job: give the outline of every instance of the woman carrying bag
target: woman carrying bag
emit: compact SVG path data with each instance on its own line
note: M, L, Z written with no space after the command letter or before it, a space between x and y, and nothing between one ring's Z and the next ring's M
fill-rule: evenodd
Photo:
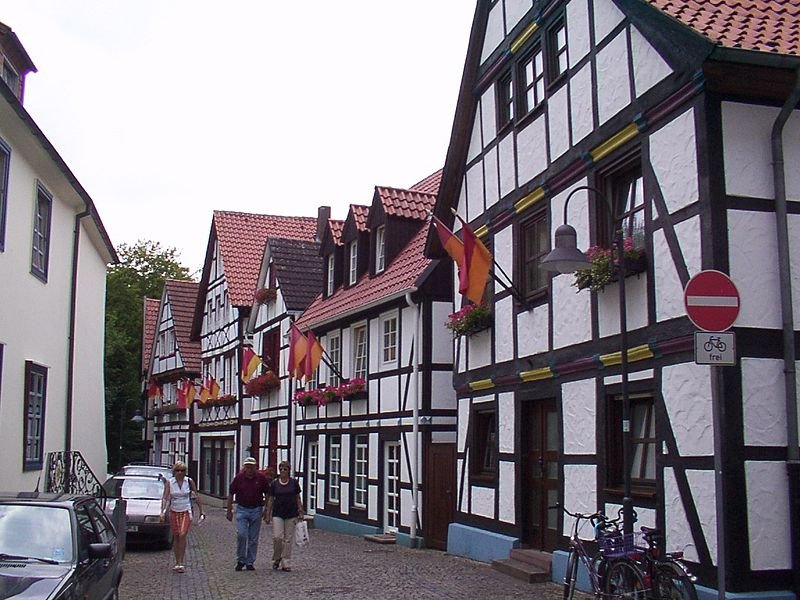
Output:
M271 482L269 495L265 512L265 521L268 523L272 522L273 534L273 550L272 565L275 570L291 571L290 563L292 550L295 540L295 528L298 521L303 518L302 491L296 479L289 476L290 464L284 461L279 464L279 476Z
M178 573L185 573L184 561L187 538L192 518L192 500L196 501L200 514L200 520L204 518L204 511L194 482L186 476L187 467L185 463L178 461L173 466L173 477L166 481L161 506L161 520L167 519L167 510L170 526L174 536L173 545L173 550L175 557L175 565L172 569Z

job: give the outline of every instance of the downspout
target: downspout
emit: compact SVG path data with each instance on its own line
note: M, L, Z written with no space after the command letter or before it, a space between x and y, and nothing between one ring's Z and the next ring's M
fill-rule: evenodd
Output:
M73 236L72 267L71 280L68 344L68 352L66 402L65 437L64 452L71 452L72 422L72 416L74 396L73 390L75 354L75 341L77 298L78 266L78 257L79 253L81 220L91 215L91 207L87 204L85 210L75 216Z
M419 488L420 458L421 459L419 431L419 341L420 337L419 333L421 317L420 306L412 301L411 294L417 291L417 288L412 288L404 294L407 305L415 310L415 324L413 342L412 387L413 408L412 417L412 429L413 451L411 464L412 468L411 478L412 488L412 504L410 532L410 544L412 548L416 548L418 544L417 533L417 526L419 514L418 502Z
M771 136L777 229L778 254L781 300L783 352L787 431L787 471L789 495L790 531L791 555L794 591L800 597L800 447L798 447L798 412L796 386L795 352L791 272L785 172L784 167L784 150L782 136L785 125L800 100L800 66L796 71L795 85L774 123Z

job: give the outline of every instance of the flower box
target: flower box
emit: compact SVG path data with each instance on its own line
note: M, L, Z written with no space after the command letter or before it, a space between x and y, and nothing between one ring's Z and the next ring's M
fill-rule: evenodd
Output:
M573 284L579 291L587 288L593 291L600 291L607 285L618 280L619 275L617 251L596 246L591 246L587 252L587 256L591 263L590 267L576 271ZM647 257L643 251L634 247L633 238L629 237L623 241L623 248L625 260L625 277L647 271Z
M358 399L354 397L365 392L366 381L360 378L356 378L345 382L339 386L328 386L311 390L303 389L296 390L292 401L300 406L307 406L311 405L324 406L329 403L344 400Z
M264 304L271 301L275 300L277 296L277 288L269 287L257 289L254 295L254 299L260 304Z
M154 409L151 414L154 416L160 416L179 413L184 412L185 414L186 409L185 407L181 407L176 403L171 404L163 405L162 406Z
M280 387L280 379L271 369L262 374L249 380L246 385L246 393L251 396L263 396Z
M237 404L237 399L234 395L227 394L214 399L209 398L202 406L206 408L214 406L228 406Z
M338 395L343 400L359 400L367 398L366 385L366 381L362 378L355 378L345 382L338 387Z
M492 314L486 306L482 305L468 304L459 310L449 315L447 320L444 325L452 331L454 337L470 335L486 329L492 325Z

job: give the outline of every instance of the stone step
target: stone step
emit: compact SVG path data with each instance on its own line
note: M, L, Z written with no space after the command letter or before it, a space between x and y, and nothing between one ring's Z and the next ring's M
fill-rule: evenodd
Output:
M396 544L396 536L389 534L368 534L364 535L364 539L368 541L380 544Z
M552 554L550 553L532 549L516 548L510 551L509 558L530 564L538 567L549 572L551 570Z
M550 572L537 566L524 562L509 558L510 559L501 559L492 561L492 568L500 572L530 583L538 583L550 581Z

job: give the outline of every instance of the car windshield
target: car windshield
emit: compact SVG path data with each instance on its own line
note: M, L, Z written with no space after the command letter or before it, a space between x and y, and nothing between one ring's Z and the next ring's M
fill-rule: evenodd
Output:
M69 510L62 507L39 506L20 504L0 504L0 560L20 560L26 558L52 560L62 562L71 562L73 557L72 527Z
M172 475L170 467L147 466L125 466L122 472L126 475L160 475L163 477L171 477Z
M103 485L109 496L116 497L121 497L127 499L159 499L163 496L164 486L163 481L158 479L140 479L112 478Z

